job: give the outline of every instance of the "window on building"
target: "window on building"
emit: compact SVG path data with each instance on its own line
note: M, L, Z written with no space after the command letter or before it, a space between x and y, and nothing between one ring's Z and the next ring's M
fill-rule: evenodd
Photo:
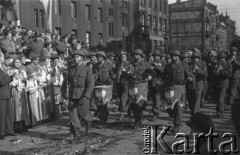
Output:
M125 25L125 16L123 12L121 15L122 23L122 27L126 26Z
M163 0L163 12L166 13L167 7L167 1L165 0Z
M162 9L162 0L159 0L159 10L161 13Z
M91 33L90 32L86 32L86 44L89 48L90 46L91 37L90 39L91 36L90 35Z
M55 27L55 33L56 35L60 35L61 37L61 28L59 27Z
M126 0L124 2L124 8L128 8L128 1Z
M75 35L77 39L77 30L73 29L72 31L72 35Z
M163 21L163 30L166 31L167 29L167 20L165 18Z
M142 25L144 26L145 24L145 14L143 12L141 15L141 19L140 20Z
M38 27L38 9L34 9L34 26L37 27Z
M158 23L158 27L159 31L162 31L162 20L163 19L159 18Z
M85 16L87 21L90 21L90 5L86 5L85 8Z
M125 14L125 27L128 27L128 14Z
M42 28L44 28L44 11L42 10L40 10L40 23Z
M151 8L152 6L152 0L148 0L148 7Z
M61 15L61 5L60 0L55 0L55 14L57 15Z
M153 17L153 22L152 27L155 28L156 28L156 17Z
M146 6L146 0L141 0L141 6Z
M146 26L151 26L151 15L148 15L148 25Z
M76 7L76 3L77 2L73 1L71 3L71 17L73 18L77 18L77 12Z
M114 13L113 9L109 9L109 16L113 17L113 11Z
M101 23L102 23L102 8L98 8L98 22Z
M99 33L99 39L103 38L103 34L101 33Z
M109 23L109 36L113 37L114 35L114 27L113 23Z

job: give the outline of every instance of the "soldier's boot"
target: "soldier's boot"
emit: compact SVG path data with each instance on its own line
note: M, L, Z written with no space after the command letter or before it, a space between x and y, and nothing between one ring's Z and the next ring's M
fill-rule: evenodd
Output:
M88 134L92 133L92 131L91 122L87 122L86 125L86 129L85 133Z

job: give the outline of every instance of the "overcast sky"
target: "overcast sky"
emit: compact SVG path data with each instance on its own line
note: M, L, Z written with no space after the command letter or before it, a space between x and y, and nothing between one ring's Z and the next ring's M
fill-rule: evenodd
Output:
M239 36L240 34L240 0L207 0L207 2L211 2L212 4L217 5L217 6L219 13L222 13L223 12L225 16L226 10L228 11L228 15L229 15L231 19L236 21L236 28L237 28L236 32ZM169 2L169 4L175 3L178 0L168 0ZM188 1L186 0L180 0L183 1Z

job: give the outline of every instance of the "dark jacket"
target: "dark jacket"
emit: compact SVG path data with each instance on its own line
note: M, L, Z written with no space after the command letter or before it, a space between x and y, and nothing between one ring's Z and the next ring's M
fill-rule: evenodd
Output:
M112 64L108 63L109 62L104 62L103 64L99 63L94 64L92 68L94 76L95 84L96 86L107 85L111 85L112 83L112 79L114 75L113 68Z
M78 66L74 65L69 68L68 75L68 80L70 85L69 90L70 99L80 99L83 97L91 98L90 97L90 96L94 88L94 79L91 68L90 67L83 64L82 64Z
M179 62L175 64L176 63L171 63L167 64L163 72L163 79L165 87L169 87L177 85L184 85L188 78L189 77L191 77L194 81L194 76L187 65L188 64L182 63L180 60Z
M133 68L134 74L133 72L135 79L134 77L134 82L137 83L143 81L146 77L146 75L144 74L146 70L147 69L151 68L151 66L149 62L141 60L142 61L137 62L135 61L131 62L130 66L134 67Z
M11 81L10 77L0 68L0 100L5 99L6 99L10 98L11 94L10 96L10 86L9 84Z

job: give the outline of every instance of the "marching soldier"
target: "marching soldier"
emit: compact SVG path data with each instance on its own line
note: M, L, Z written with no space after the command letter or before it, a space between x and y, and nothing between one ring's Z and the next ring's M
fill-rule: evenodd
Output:
M98 63L94 64L92 68L94 76L95 84L95 86L102 86L106 85L107 86L111 86L113 82L112 79L114 75L113 70L113 66L109 63L106 60L106 55L104 51L98 51L96 57L97 55ZM107 121L109 113L107 109L107 104L103 105L102 103L95 103L97 107L96 112L98 113L98 117L105 122ZM93 102L97 102L95 101L93 100Z
M162 105L161 99L162 99L161 95L163 91L162 86L163 85L162 78L163 71L165 67L165 65L161 58L162 56L162 55L161 51L157 50L153 53L154 59L155 61L153 62L151 66L154 71L155 71L156 75L153 79L149 81L150 85L149 86L149 93L152 97L153 101L153 105L152 109L153 115L152 121L156 121L157 118L160 118L161 112L161 103Z
M150 53L149 53L148 57L148 61L150 64L154 63L154 58L153 54L155 53L152 52Z
M184 87L185 81L192 81L194 80L194 76L193 75L190 71L188 66L180 61L181 53L179 50L174 50L171 54L171 63L167 64L164 70L163 75L163 79L165 87L165 89L169 89L174 92L174 100L181 100L183 94L185 90L185 85ZM181 105L177 103L177 104L174 105L172 113L174 118L174 132L178 132L179 130L179 126L183 125L182 124L182 109Z
M234 102L235 97L236 95L237 87L239 82L240 76L240 67L236 62L235 60L238 55L239 57L240 53L238 51L237 53L237 48L235 47L234 46L231 50L231 54L228 60L228 64L229 62L232 66L232 75L230 79L229 96L227 105L227 109L230 109L230 107Z
M97 60L96 53L97 52L89 52L88 57L90 58L90 62L87 63L87 66L90 66L92 69L92 66L98 62Z
M83 120L86 124L86 134L90 133L91 131L91 122L93 119L92 115L90 114L89 107L89 102L92 91L94 87L94 79L91 68L83 64L84 54L81 50L77 50L79 51L73 51L72 55L74 60L74 65L70 66L69 69L68 73L69 93L69 101L70 123L70 130L73 134L76 141L79 137L79 130L81 126L80 120Z
M127 112L128 108L128 103L127 105L128 97L128 85L129 87L128 81L128 77L129 65L130 64L128 60L127 59L127 53L125 51L121 51L119 55L119 60L116 64L115 69L115 74L117 74L117 78L116 80L118 93L120 98L120 102L118 110L119 110L121 114L120 115L119 120L123 120L124 118L124 114Z
M145 108L146 106L147 94L140 94L142 93L146 93L148 88L147 89L147 84L146 80L147 76L148 75L144 74L146 70L151 68L150 64L146 61L145 61L142 59L146 56L142 53L144 52L140 49L136 49L134 52L134 59L132 63L130 64L132 77L130 78L129 79L129 83L130 93L129 91L130 96L129 97L130 107L134 115L135 121L135 128L138 128L141 123L142 119L142 112ZM149 76L148 78L149 80L153 78ZM139 97L144 97L142 98Z
M232 68L231 64L227 63L226 58L226 52L220 52L218 57L219 59L217 64L215 65L213 73L215 78L214 79L216 80L217 84L217 90L220 90L217 93L217 108L216 106L217 116L219 117L223 114L224 110L224 100L226 95L226 91L229 85L229 78L231 77L232 73Z
M188 91L187 96L189 104L189 106L192 115L200 111L201 96L202 94L203 86L203 82L204 80L207 76L207 67L205 63L201 60L201 52L197 49L195 48L193 49L192 62L189 67L192 72L193 72L195 80L191 82L188 86L189 86L190 91Z

